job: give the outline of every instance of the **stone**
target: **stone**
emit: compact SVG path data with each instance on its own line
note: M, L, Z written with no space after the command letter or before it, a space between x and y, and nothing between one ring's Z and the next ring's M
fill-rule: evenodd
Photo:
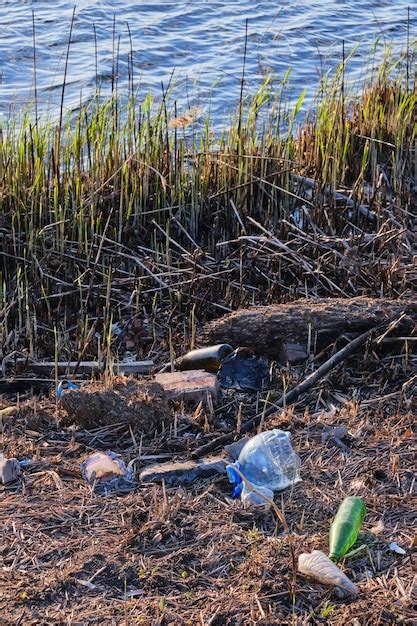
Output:
M16 481L20 475L21 469L18 461L14 458L5 458L3 453L0 453L0 479L3 484L7 484Z
M346 426L332 426L326 425L322 433L322 444L324 445L327 441L331 441L339 447L346 452L350 452L350 448L344 443L343 439L348 436L348 432Z
M225 446L224 449L232 460L235 461L237 460L242 450L246 443L250 440L250 436L244 436L244 437L230 444Z
M207 394L210 394L214 404L217 400L219 395L219 383L216 375L202 370L190 370L188 371L156 374L154 378L155 382L162 386L168 399L173 400L182 400L186 402L193 402L197 403L201 401L207 402Z
M164 481L166 485L170 487L180 485L190 485L198 480L202 480L220 474L225 474L226 462L222 457L210 457L197 462L191 461L186 462L157 464L146 467L139 473L139 480L142 482L160 482Z

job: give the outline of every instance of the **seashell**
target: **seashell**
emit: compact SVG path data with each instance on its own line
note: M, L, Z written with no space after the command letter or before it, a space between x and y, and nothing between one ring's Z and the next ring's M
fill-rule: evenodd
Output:
M314 550L310 553L303 553L299 555L298 562L298 571L315 579L320 583L331 586L335 586L352 595L358 595L358 590L356 586L324 553L318 550Z

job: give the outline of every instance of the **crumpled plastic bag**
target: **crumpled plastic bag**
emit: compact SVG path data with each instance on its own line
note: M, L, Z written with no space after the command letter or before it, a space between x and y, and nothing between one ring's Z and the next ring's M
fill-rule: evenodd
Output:
M85 481L92 486L94 491L98 493L105 493L131 491L135 486L133 469L130 465L127 467L119 455L111 451L105 452L97 452L86 459L81 465L82 475Z
M246 392L257 392L270 388L270 379L269 368L267 364L252 353L252 351L246 348L238 348L224 359L221 363L218 373L218 378L221 385L225 388L235 389Z

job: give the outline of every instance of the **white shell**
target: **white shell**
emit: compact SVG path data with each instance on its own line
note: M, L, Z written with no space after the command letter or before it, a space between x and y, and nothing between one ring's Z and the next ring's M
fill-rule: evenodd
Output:
M314 550L310 553L304 553L299 555L298 562L298 571L314 578L320 583L331 586L336 586L353 595L358 595L358 590L355 584L322 552L318 550Z

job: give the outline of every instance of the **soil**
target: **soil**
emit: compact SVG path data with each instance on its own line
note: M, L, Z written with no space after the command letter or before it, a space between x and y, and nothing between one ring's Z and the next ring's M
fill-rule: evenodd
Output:
M136 432L149 433L160 429L164 423L168 426L171 420L171 410L165 397L164 389L158 383L147 381L141 381L123 376L118 376L105 383L98 381L92 382L82 389L76 390L67 390L62 397L62 406L66 413L61 418L61 422L65 425L74 424L86 428L93 428L120 423L129 424Z
M302 483L275 496L275 502L285 512L296 555L317 548L327 553L329 525L345 495L358 495L364 499L368 510L355 553L340 564L344 572L359 586L357 599L339 600L331 590L298 574L294 597L288 538L272 512L264 513L243 510L240 500L230 500L231 487L225 476L204 480L190 487L167 488L156 484L139 486L136 491L125 494L98 495L81 479L80 464L92 451L113 449L127 462L135 458L137 472L150 463L190 458L190 451L231 424L242 401L242 413L254 411L254 398L232 393L216 415L185 415L177 410L174 426L155 436L154 432L138 437L124 424L107 424L90 430L64 426L53 400L28 400L3 419L3 446L6 455L34 461L24 468L21 482L0 488L0 516L2 529L1 624L182 624L186 625L353 624L416 624L417 589L413 577L416 543L414 410L412 393L400 394L399 378L376 385L374 376L362 377L362 388L357 384L360 358L354 360L303 399L292 411L284 410L270 418L264 428L278 427L292 431L292 445L301 458ZM345 426L349 434L343 439L349 451L322 437L326 426ZM407 552L402 555L389 550L389 544L394 541Z

